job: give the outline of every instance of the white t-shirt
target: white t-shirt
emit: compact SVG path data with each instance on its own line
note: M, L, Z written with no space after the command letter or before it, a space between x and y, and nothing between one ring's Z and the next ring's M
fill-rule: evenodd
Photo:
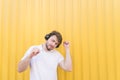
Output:
M22 59L22 60L26 58L30 53L33 48L39 48L40 52L40 53L33 57L30 62L30 80L57 80L57 67L59 63L63 60L64 60L63 56L56 50L48 51L50 52L45 52L43 48L42 49L42 45L38 45L40 46L33 46L28 49L28 51L27 51Z

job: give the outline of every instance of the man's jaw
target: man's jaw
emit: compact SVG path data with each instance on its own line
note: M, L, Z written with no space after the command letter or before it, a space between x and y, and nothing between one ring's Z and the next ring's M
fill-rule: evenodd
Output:
M45 44L46 49L49 51L51 50L49 49L47 44Z

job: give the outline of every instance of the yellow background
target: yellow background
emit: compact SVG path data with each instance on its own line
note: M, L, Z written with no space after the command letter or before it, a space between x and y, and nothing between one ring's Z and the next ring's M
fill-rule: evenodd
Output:
M22 73L18 73L17 70L18 61L23 57L25 51L32 45L40 44L44 42L44 37L45 35L53 30L56 30L61 32L63 36L64 40L66 40L70 41L71 45L71 53L73 64L73 71L71 72L66 72L59 68L58 69L58 76L59 80L120 80L120 0L0 0L0 80L29 80L29 69ZM61 45L59 49L58 50L63 54L61 55L65 55L63 46Z

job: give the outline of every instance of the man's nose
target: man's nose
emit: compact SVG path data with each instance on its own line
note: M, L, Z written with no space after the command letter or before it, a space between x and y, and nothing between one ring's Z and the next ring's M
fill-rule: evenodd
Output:
M55 48L56 44L57 43L52 43L52 47L53 45Z

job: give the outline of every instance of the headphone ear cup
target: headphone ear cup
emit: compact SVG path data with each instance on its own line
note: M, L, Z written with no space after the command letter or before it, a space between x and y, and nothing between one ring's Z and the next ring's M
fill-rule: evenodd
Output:
M48 40L50 36L51 35L47 34L46 33L45 40Z

